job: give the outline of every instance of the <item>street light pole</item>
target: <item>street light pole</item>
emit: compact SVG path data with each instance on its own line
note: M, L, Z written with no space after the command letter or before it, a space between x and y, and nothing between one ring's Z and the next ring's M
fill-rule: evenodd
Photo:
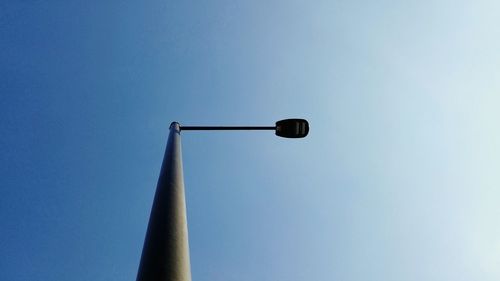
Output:
M303 138L309 133L309 123L303 119L286 119L276 122L276 126L181 126L176 122L171 123L170 131L156 190L145 239L136 281L191 281L187 220L183 174L180 132L184 130L275 130L276 135L287 138Z
M191 281L191 277L189 253L186 208L183 175L181 146L180 127L179 123L173 122L170 126L170 131L159 178L150 217L137 277L137 281Z

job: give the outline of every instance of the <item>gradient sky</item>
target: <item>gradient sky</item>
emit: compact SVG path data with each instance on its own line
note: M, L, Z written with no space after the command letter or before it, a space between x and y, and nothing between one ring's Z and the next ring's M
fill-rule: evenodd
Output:
M269 125L282 118L301 117L309 119L312 129L307 139L293 140L277 138L270 132L183 132L182 137L193 280L382 281L500 280L500 22L498 1L89 1L1 1L0 5L0 266L1 280L135 280L149 215L170 124L174 120L186 125Z

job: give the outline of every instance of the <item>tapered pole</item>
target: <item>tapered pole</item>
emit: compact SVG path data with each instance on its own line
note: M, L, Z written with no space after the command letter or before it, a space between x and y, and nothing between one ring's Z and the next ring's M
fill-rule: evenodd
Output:
M170 131L155 195L143 248L142 255L137 277L137 281L191 281L190 262L189 253L186 208L183 175L181 145L180 130L180 126L177 122L173 122L170 126Z

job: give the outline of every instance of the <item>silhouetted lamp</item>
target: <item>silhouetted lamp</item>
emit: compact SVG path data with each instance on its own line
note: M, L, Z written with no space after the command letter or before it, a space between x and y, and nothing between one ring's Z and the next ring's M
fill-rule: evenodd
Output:
M180 126L180 131L193 130L275 130L275 134L278 136L288 138L302 138L308 135L309 129L309 125L306 119L285 119L283 120L277 121L275 126Z
M308 135L309 130L309 126L308 122L304 119L287 119L276 122L275 132L277 136L288 138L302 138Z

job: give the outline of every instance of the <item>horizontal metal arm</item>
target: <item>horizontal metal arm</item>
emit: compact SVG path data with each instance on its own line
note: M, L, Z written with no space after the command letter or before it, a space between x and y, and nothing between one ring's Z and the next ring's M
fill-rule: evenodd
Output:
M180 130L231 130L275 130L277 126L180 126Z

